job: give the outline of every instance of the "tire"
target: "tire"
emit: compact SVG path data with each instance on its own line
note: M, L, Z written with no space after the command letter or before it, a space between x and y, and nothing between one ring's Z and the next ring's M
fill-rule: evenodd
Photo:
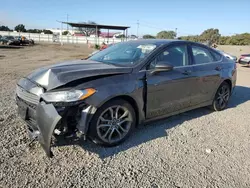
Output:
M215 111L220 111L224 110L227 106L230 98L231 93L231 89L230 85L226 82L223 82L218 89L215 95L211 108Z
M136 122L136 117L135 112L131 104L124 100L120 99L116 99L106 103L97 110L92 119L89 126L89 136L92 140L95 143L106 146L115 146L121 143L126 140L134 129ZM113 118L111 118L112 113L113 114Z

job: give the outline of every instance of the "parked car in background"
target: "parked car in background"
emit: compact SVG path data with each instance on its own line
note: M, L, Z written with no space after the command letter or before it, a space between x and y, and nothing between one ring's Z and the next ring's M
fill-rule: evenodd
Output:
M22 36L18 36L14 38L20 42L20 45L33 45L34 44L34 40L32 39L27 39L26 37Z
M250 65L250 54L245 54L241 55L238 61L238 63L242 64L246 64Z
M1 36L0 43L0 44L11 45L20 45L20 42L17 40L12 36L3 36L2 38Z
M147 122L177 114L200 107L209 106L216 111L224 110L227 106L230 97L236 83L236 64L217 51L204 45L188 41L172 40L135 40L116 44L97 53L86 60L80 60L70 61L41 68L24 77L18 81L16 91L16 102L18 106L18 112L21 117L28 125L29 135L39 141L48 156L52 157L51 142L52 136L56 138L60 135L66 138L79 132L84 138L89 137L96 143L108 146L114 146L126 140L136 126Z
M14 40L14 37L12 36L2 36L0 40L0 43L3 44L7 44L8 41Z
M229 54L223 51L216 48L214 49L216 50L223 55L229 59L233 60L233 61L237 62L237 57Z

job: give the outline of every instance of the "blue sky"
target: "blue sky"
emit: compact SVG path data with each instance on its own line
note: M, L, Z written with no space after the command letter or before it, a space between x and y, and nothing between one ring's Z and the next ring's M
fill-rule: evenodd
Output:
M17 24L21 23L25 24L26 28L60 28L60 24L55 20L62 20L66 21L67 13L69 16L69 21L74 22L78 22L91 20L101 24L111 24L132 26L129 30L129 34L136 34L137 27L136 23L139 19L139 34L155 34L162 30L174 30L178 27L178 35L200 34L204 30L210 28L218 28L223 35L231 35L237 33L250 32L250 0L163 0L129 0L125 1L113 0L40 0L12 0L10 1L2 0L0 11L0 25L7 25L13 28Z

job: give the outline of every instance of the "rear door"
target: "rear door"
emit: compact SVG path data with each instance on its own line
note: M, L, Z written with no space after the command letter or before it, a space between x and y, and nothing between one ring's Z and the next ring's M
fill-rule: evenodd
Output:
M193 69L190 65L190 57L188 53L188 48L186 43L167 47L160 52L151 63L148 71L147 72L147 97L146 114L147 118L153 118L159 116L161 116L184 109L190 106L190 89L195 83L195 79L192 75ZM151 74L152 71L157 63L158 62L165 62L165 63L173 66L173 70L163 72L159 72L155 74Z
M191 44L190 46L190 50L192 55L193 64L194 64L193 74L196 78L196 80L195 87L192 88L191 93L191 102L192 106L198 105L198 104L207 102L213 99L214 96L213 96L217 88L220 81L220 75L223 68L222 65L222 60L223 58L221 54L212 51L211 52L209 48L203 47L205 46Z

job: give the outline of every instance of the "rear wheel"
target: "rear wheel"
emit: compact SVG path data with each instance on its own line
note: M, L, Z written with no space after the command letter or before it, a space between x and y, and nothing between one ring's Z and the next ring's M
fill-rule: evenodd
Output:
M220 86L216 93L215 97L213 101L212 108L213 110L218 111L224 110L227 106L230 96L231 90L229 84L225 82L223 82Z
M127 101L121 100L117 99L119 100L114 100L107 103L97 110L90 124L90 130L89 135L95 143L96 143L108 146L113 146L118 144L122 142L127 138L134 128L135 126L136 118L135 113L133 108Z

